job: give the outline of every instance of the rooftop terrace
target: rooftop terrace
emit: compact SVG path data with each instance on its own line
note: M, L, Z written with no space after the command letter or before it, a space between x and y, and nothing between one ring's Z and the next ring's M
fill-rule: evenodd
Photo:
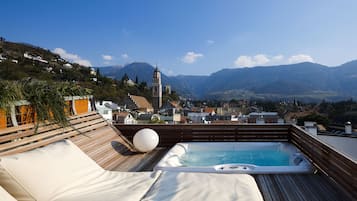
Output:
M137 172L144 171L152 171L156 164L176 142L192 142L203 141L207 142L226 141L264 141L291 142L305 154L316 168L316 172L309 174L263 174L253 175L261 193L265 200L357 200L357 168L356 161L315 137L310 135L295 125L268 124L264 125L249 124L225 125L116 125L119 131L114 132L100 116L94 112L70 117L71 127L64 129L52 124L42 125L34 135L34 125L23 125L16 128L8 128L0 131L0 156L23 152L52 143L64 138L68 138L84 152L106 170ZM145 154L135 152L130 142L137 131L142 128L152 128L159 134L160 142L159 147L153 151ZM15 140L20 138L23 140Z

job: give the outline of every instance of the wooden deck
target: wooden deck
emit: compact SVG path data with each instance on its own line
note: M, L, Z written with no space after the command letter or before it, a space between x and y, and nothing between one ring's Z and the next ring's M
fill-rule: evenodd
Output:
M340 201L348 201L353 199L347 196L347 194L341 190L339 186L331 181L328 177L323 174L273 174L269 175L253 175L265 200L268 201ZM134 172L143 171L152 171L156 164L168 150L168 148L156 148L153 152L142 154L133 153L129 151L126 153L122 153L121 160L122 163L112 170L119 171L130 171Z
M71 126L63 128L51 123L40 125L36 134L34 125L24 125L14 128L8 128L0 131L0 156L24 152L67 138L71 140L90 157L105 169L117 171L152 171L157 162L161 159L171 146L178 142L188 142L249 141L261 141L290 142L296 145L311 161L314 166L319 170L318 174L289 174L253 175L265 200L294 200L347 200L357 200L357 165L354 161L307 134L299 128L293 125L174 125L116 125L119 131L108 125L100 115L94 112L70 117ZM160 139L159 148L149 153L144 154L136 153L131 143L134 134L140 129L148 126L158 132Z
M340 200L343 201L354 200L351 198L347 197L346 193L342 192L336 184L331 182L331 180L326 176L322 174L284 174L280 175L276 174L274 175L258 175L254 176L257 183L263 196L265 201L274 201L272 200L283 201L287 200L296 201L316 201L320 200L327 201L336 201Z
M159 161L166 153L169 150L166 148L157 148L151 152L143 154L130 152L130 151L127 152L122 154L120 158L122 163L113 169L111 170L116 171L126 171L133 172L148 171L152 171L154 167Z

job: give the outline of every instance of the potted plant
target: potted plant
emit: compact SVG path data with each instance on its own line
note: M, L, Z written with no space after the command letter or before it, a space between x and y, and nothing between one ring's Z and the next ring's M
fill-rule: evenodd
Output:
M48 121L52 121L61 125L62 126L67 126L68 122L67 115L64 109L66 106L64 96L72 96L76 95L78 96L89 95L91 91L69 83L58 83L26 79L28 80L16 81L0 81L0 109L3 113L10 114L14 126L17 126L15 111L15 103L21 100L25 100L29 102L34 113L34 120L36 124L36 130L40 122Z

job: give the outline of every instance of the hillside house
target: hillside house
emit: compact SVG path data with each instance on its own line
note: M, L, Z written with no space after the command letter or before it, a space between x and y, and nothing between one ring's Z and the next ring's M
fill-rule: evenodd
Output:
M68 69L71 69L73 66L71 64L67 63L62 66Z
M151 123L153 119L160 119L160 116L156 114L150 113L142 113L137 116L137 120L138 124L147 124Z
M118 124L137 124L137 120L128 112L119 112L115 111L117 112L113 112L113 123Z
M203 112L208 113L210 113L208 114L212 116L216 114L215 108L207 107L206 106L203 110Z
M182 107L180 105L178 101L166 101L161 108L161 111L171 113L173 112L171 111L180 112L182 111Z
M133 80L129 79L124 81L125 85L130 86L135 86L136 84Z
M96 76L97 74L96 70L94 68L90 68L90 74Z
M219 115L223 115L238 114L242 112L242 108L238 107L217 107L216 110L216 114ZM227 103L226 105L228 105Z
M27 52L25 52L23 56L28 59L35 61L37 61L48 64L49 63L46 59L45 61L41 56L33 56Z
M119 110L120 108L115 104L111 101L100 101L95 103L96 108L99 114L101 114L101 116L109 122L112 123L113 121L113 111Z
M188 120L189 118L190 123L208 123L207 119L206 119L209 114L210 113L198 112L189 112L187 115Z
M7 58L1 54L0 55L0 61L6 60Z
M278 123L278 121L279 117L277 112L253 112L249 114L248 115L248 123L255 123L259 124L270 123Z

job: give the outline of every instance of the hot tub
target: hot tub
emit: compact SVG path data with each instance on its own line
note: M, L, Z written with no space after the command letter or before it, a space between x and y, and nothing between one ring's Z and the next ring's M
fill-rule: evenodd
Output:
M310 163L302 153L292 144L285 142L200 142L190 142L188 143L179 143L174 146L170 150L160 161L155 167L154 170L176 171L189 172L204 172L227 173L269 174L284 173L306 173L311 172L312 167Z

